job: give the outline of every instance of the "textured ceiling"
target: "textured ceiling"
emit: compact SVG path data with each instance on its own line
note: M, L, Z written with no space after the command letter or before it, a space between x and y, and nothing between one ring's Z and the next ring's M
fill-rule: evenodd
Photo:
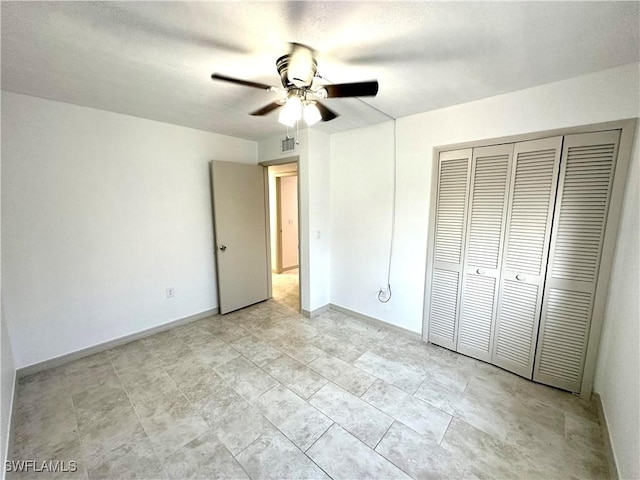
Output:
M639 61L639 2L286 2L1 2L1 85L3 89L255 140L284 133L275 113L265 117L251 117L248 113L276 99L272 93L210 80L212 71L279 86L274 60L288 51L288 41L306 44L316 49L319 73L334 84L376 78L381 82L378 97L364 99L370 106L357 99L327 99L326 104L341 115L338 119L313 127L331 133L384 121L387 116L400 117Z

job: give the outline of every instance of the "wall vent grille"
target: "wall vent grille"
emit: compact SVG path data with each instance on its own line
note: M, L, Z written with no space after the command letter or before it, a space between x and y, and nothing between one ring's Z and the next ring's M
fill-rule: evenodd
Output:
M286 138L282 140L282 152L286 152L295 150L295 139L293 138Z

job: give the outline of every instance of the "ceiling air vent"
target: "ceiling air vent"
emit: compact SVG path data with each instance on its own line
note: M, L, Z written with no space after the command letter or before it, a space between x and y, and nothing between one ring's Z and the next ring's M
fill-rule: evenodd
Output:
M283 139L282 142L282 152L286 152L295 150L295 140L296 139L287 137L288 138Z

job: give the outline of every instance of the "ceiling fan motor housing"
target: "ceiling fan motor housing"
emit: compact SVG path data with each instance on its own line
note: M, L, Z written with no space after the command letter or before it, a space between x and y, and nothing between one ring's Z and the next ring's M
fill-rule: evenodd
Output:
M276 63L276 67L280 76L283 87L288 89L292 87L310 87L313 79L315 77L317 70L317 62L315 58L311 58L310 68L303 72L294 72L295 78L299 78L299 82L293 83L289 78L289 71L291 56L291 54L286 54L277 59Z

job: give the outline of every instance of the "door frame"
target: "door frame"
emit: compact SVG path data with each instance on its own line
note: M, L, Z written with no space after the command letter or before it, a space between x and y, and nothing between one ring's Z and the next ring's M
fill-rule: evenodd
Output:
M304 277L303 272L306 267L302 261L301 248L302 250L301 223L301 209L300 156L294 156L258 162L258 165L262 166L264 171L265 197L265 207L266 230L267 246L269 254L267 256L269 272L272 272L271 253L271 239L270 210L270 204L269 200L270 194L270 187L268 167L292 163L297 164L297 188L298 218L298 253L299 257L298 276L298 311L302 313L302 282ZM268 293L270 299L273 296L272 285L272 275L268 275Z

